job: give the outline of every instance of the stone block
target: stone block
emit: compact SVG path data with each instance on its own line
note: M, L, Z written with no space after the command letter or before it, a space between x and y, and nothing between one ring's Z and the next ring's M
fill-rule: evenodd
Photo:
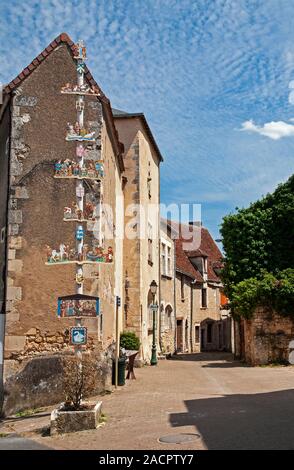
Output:
M17 160L11 159L10 172L11 175L13 176L17 176L21 175L23 171L23 167L22 163Z
M8 234L14 236L14 235L18 235L19 231L19 225L17 224L9 224Z
M12 324L19 321L20 316L19 313L15 312L10 312L6 314L6 327L8 327Z
M8 260L13 260L15 259L16 251L15 249L9 249L8 252Z
M11 286L7 286L7 300L21 300L22 298L22 288L20 287Z
M13 260L9 260L8 263L8 271L11 272L16 272L18 273L22 271L23 265L23 261L21 260L15 259Z
M20 210L10 210L9 213L9 223L14 224L21 224L22 222L22 211Z
M99 402L95 404L93 403L88 405L92 407L92 409L77 411L63 411L62 406L59 408L52 411L51 415L51 419L50 434L53 435L67 433L71 432L75 432L98 428L100 416L101 414L102 402Z
M37 329L35 328L30 328L26 333L27 336L35 336L37 333Z
M20 108L19 106L15 106L14 104L12 111L12 115L13 117L17 117L20 116Z
M5 350L9 352L19 352L23 350L25 345L26 340L26 336L7 335L5 338Z
M20 186L15 188L15 198L20 199L25 199L29 198L28 192L27 188L23 186Z
M12 301L8 301L7 299L6 304L6 313L8 313L14 310L14 306L13 308L14 302ZM9 284L7 285L12 285L10 284Z
M9 248L11 249L15 249L17 250L22 248L22 237L20 236L16 237L10 237L9 242Z

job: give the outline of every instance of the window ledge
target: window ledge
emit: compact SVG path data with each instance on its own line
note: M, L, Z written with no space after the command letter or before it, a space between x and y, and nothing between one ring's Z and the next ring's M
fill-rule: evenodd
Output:
M172 276L165 274L161 274L162 277L170 280L172 279Z

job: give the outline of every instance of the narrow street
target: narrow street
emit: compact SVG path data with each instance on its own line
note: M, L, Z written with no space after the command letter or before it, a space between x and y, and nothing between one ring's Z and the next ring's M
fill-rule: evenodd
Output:
M25 427L29 428L31 420L36 424L39 418L42 425L49 423L49 416L26 418L26 422L14 424L10 421L10 429L21 430L21 436L29 437L43 446L59 449L226 449L294 449L294 422L293 418L294 396L294 367L248 367L232 360L231 354L217 353L204 353L196 355L181 355L177 359L160 361L158 367L146 367L136 370L137 378L115 392L103 397L103 412L106 418L105 425L94 431L87 431L55 437L44 437L39 433L25 432ZM179 444L158 442L160 437L188 434L189 442ZM0 440L2 449L6 438Z

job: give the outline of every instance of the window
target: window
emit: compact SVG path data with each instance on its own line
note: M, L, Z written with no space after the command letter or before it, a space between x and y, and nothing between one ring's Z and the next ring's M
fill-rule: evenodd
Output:
M165 327L167 330L171 330L172 328L172 308L169 304L165 309Z
M169 246L169 242L165 241L161 241L161 274L165 276L172 277L172 255L171 246Z
M207 308L207 290L206 288L202 288L201 295L201 307L203 308Z
M148 173L147 184L148 196L150 200L151 198L151 188L152 180L150 168L151 164L150 166L150 160L148 163Z
M211 343L212 341L212 325L213 324L209 323L207 325L207 343Z
M166 245L163 243L161 243L161 273L162 275L166 275L166 249L165 251Z
M152 235L152 226L148 221L148 263L152 265L153 263L153 252Z
M183 301L185 300L184 285L184 276L181 276L181 300Z
M171 269L171 249L168 245L167 248L167 274L168 276L172 276Z
M197 325L195 327L195 343L199 343L200 341L200 327L201 326Z

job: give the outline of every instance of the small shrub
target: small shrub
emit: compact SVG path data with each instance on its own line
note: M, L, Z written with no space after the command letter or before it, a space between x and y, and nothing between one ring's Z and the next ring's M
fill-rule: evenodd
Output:
M83 356L82 362L76 357L66 358L63 363L63 391L66 410L78 410L83 408L82 403L82 399L93 394L95 390L96 368L96 363L91 357Z
M120 337L120 347L125 349L128 350L139 350L140 346L140 341L139 339L134 332L126 331L127 332L123 332Z

